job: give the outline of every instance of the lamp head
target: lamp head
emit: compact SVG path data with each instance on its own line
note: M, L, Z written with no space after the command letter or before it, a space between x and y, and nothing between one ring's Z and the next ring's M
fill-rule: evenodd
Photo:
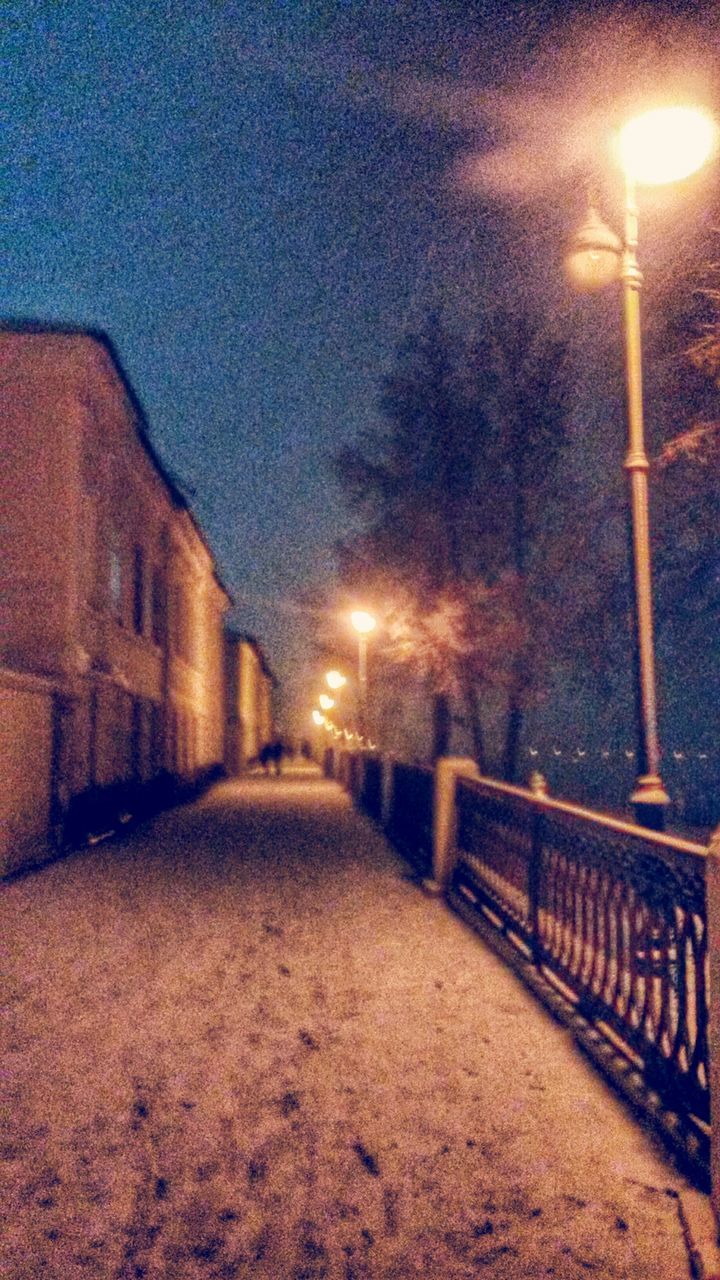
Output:
M332 670L326 673L326 683L331 690L336 691L344 687L348 679L337 670Z
M714 120L705 112L696 108L676 106L659 108L648 111L626 123L618 136L618 148L621 165L628 177L643 185L661 185L688 177L705 163L718 145L718 131Z
M356 610L351 613L350 620L353 627L360 635L367 634L375 629L377 625L376 619L372 615L365 611L361 610Z
M619 278L622 253L622 243L612 230L603 222L594 207L590 205L583 223L571 239L565 258L565 269L572 285L580 292L594 292Z

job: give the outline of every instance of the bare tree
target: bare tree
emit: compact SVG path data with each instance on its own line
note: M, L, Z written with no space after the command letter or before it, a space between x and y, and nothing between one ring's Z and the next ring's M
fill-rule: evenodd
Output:
M537 676L542 611L530 580L536 545L563 440L564 368L562 347L536 326L505 314L485 315L481 332L472 344L452 336L435 314L401 349L395 370L384 384L379 422L336 458L336 472L362 531L338 550L344 579L373 589L387 600L388 655L424 676L434 698L435 754L449 746L449 698L462 697L477 760L486 767L482 699L487 688L506 689L508 705L503 771L510 779L516 775L523 709Z

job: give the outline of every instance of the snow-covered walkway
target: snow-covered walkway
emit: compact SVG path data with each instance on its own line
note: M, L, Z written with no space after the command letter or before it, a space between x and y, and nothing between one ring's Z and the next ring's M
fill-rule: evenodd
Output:
M557 1026L502 964L440 901L428 898L409 880L405 866L334 784L309 775L222 784L194 806L163 815L125 842L103 845L3 887L1 926L10 948L9 1017L4 1035L5 1088L10 1102L2 1148L3 1202L9 1220L0 1273L10 1280L249 1278L276 1280L468 1280L480 1276L685 1280L689 1272L676 1199L684 1184Z

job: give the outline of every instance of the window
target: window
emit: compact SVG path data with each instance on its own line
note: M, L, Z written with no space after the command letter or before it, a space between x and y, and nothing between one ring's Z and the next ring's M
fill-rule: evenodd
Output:
M117 534L112 534L109 555L109 582L110 610L118 622L122 623L123 619L122 613L123 577L119 539Z
M145 580L143 548L137 544L134 549L133 598L133 627L136 634L143 635L145 627Z
M152 638L154 643L160 646L164 644L166 632L166 596L164 576L160 566L154 566L152 578Z

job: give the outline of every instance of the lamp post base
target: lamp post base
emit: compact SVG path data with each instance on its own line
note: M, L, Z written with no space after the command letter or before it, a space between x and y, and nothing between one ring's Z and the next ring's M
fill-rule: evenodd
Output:
M663 831L665 827L665 817L667 808L670 803L670 799L663 786L660 776L656 774L649 774L637 777L635 788L630 797L630 802L634 806L636 822L640 825L656 831Z

